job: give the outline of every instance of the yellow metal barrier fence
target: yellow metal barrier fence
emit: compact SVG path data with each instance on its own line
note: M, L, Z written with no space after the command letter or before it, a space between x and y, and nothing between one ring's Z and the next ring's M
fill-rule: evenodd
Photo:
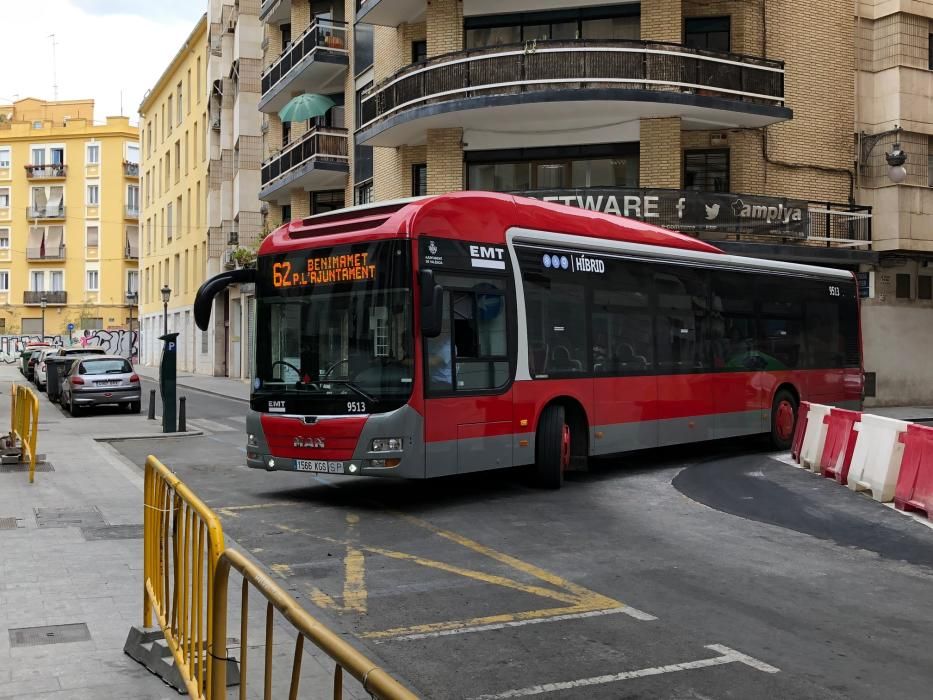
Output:
M12 387L11 419L11 439L19 444L24 462L28 459L29 467L29 482L33 484L36 464L36 444L37 440L39 404L37 395L29 387L15 384Z
M264 697L271 699L273 638L273 609L277 609L297 630L288 699L297 699L305 637L336 662L331 696L337 700L342 699L343 669L358 680L370 695L381 700L416 700L417 696L406 689L384 670L373 663L353 647L310 615L285 591L271 580L241 553L235 550L227 550L222 553L215 573L214 586L214 601L227 601L230 568L236 569L243 577L240 618L240 700L247 698L247 651L248 595L250 583L267 599L265 624ZM218 663L212 667L212 698L223 698L226 685L226 664ZM226 613L217 610L213 619L214 628L212 640L226 640ZM219 648L213 653L219 658L225 657L225 649Z
M334 660L333 698L342 699L343 670L359 681L370 695L381 700L416 700L416 696L312 616L240 552L225 549L220 519L154 455L146 460L144 492L144 626L151 627L154 612L191 697L200 700L226 700L228 586L230 570L235 568L243 577L240 617L241 621L240 698L247 698L247 648L248 596L250 584L266 599L264 698L272 698L273 612L277 609L297 630L289 694L290 700L297 698L305 638Z
M218 559L224 548L223 534L219 519L195 494L155 457L150 455L146 460L144 486L144 626L151 627L154 613L175 659L190 696L197 699L208 697L209 681L214 665L206 650L212 649L213 582Z

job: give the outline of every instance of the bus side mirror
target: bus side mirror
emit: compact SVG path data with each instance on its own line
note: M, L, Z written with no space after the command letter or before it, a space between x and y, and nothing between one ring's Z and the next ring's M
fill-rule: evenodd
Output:
M421 269L420 274L421 298L421 320L422 336L430 338L437 337L441 332L443 316L443 289L435 280L433 271L428 269Z

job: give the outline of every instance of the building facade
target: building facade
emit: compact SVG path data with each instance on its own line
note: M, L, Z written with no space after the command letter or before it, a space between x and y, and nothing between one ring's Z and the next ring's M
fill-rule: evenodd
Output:
M208 62L210 135L209 146L207 222L209 233L208 265L210 274L250 262L263 236L263 224L259 198L262 151L262 121L259 109L263 29L258 17L260 0L210 0L208 36L210 51ZM234 285L215 298L212 316L212 345L217 349L211 371L215 376L249 378L255 310L254 294L251 285Z
M159 337L165 328L178 333L177 360L179 370L211 373L214 363L215 349L210 341L210 334L195 331L192 308L195 292L208 274L208 231L207 222L209 137L207 68L208 62L207 19L204 15L157 82L148 92L140 106L142 211L141 286L139 309L141 333L141 362L157 365L162 347Z
M62 336L75 337L85 330L130 329L134 293L138 291L139 146L137 128L125 117L108 117L105 123L94 122L94 100L52 102L28 98L0 108L0 335Z
M651 0L624 2L527 0L499 3L483 0L363 0L359 2L266 0L259 11L266 30L260 108L265 116L261 198L267 203L266 226L351 204L467 189L505 191L634 217L696 235L733 253L837 267L858 273L862 284L867 404L933 400L933 380L918 385L909 378L933 376L923 352L931 327L924 253L930 233L928 164L931 100L929 3L847 2ZM328 95L337 104L324 116L305 123L282 123L275 114L293 96L307 92ZM886 174L885 154L897 136L908 154L907 181L896 185ZM902 333L916 342L891 353L890 338Z

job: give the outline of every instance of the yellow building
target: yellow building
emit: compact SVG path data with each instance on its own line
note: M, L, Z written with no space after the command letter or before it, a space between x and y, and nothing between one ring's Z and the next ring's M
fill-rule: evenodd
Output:
M138 290L139 145L137 128L125 117L108 117L103 125L93 123L94 100L48 102L27 97L10 105L0 105L0 335L57 335L78 334L84 330L129 328L132 297L126 296Z
M192 312L195 292L207 274L208 245L207 210L208 176L208 91L207 76L208 50L206 16L202 16L185 42L154 86L148 92L140 106L142 214L140 319L141 323L141 358L144 365L157 363L162 344L159 340L166 320L169 331L179 332L177 361L179 370L194 371L211 363L206 334L196 335ZM163 318L164 309L161 289L168 287L167 320Z

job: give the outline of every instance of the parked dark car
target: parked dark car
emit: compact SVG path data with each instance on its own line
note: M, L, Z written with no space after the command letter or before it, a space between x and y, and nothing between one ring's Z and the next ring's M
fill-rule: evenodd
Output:
M91 357L81 357L72 364L62 384L61 404L74 416L78 414L82 408L113 404L124 406L132 413L138 413L141 408L141 390L139 378L126 358L114 355L104 355Z

